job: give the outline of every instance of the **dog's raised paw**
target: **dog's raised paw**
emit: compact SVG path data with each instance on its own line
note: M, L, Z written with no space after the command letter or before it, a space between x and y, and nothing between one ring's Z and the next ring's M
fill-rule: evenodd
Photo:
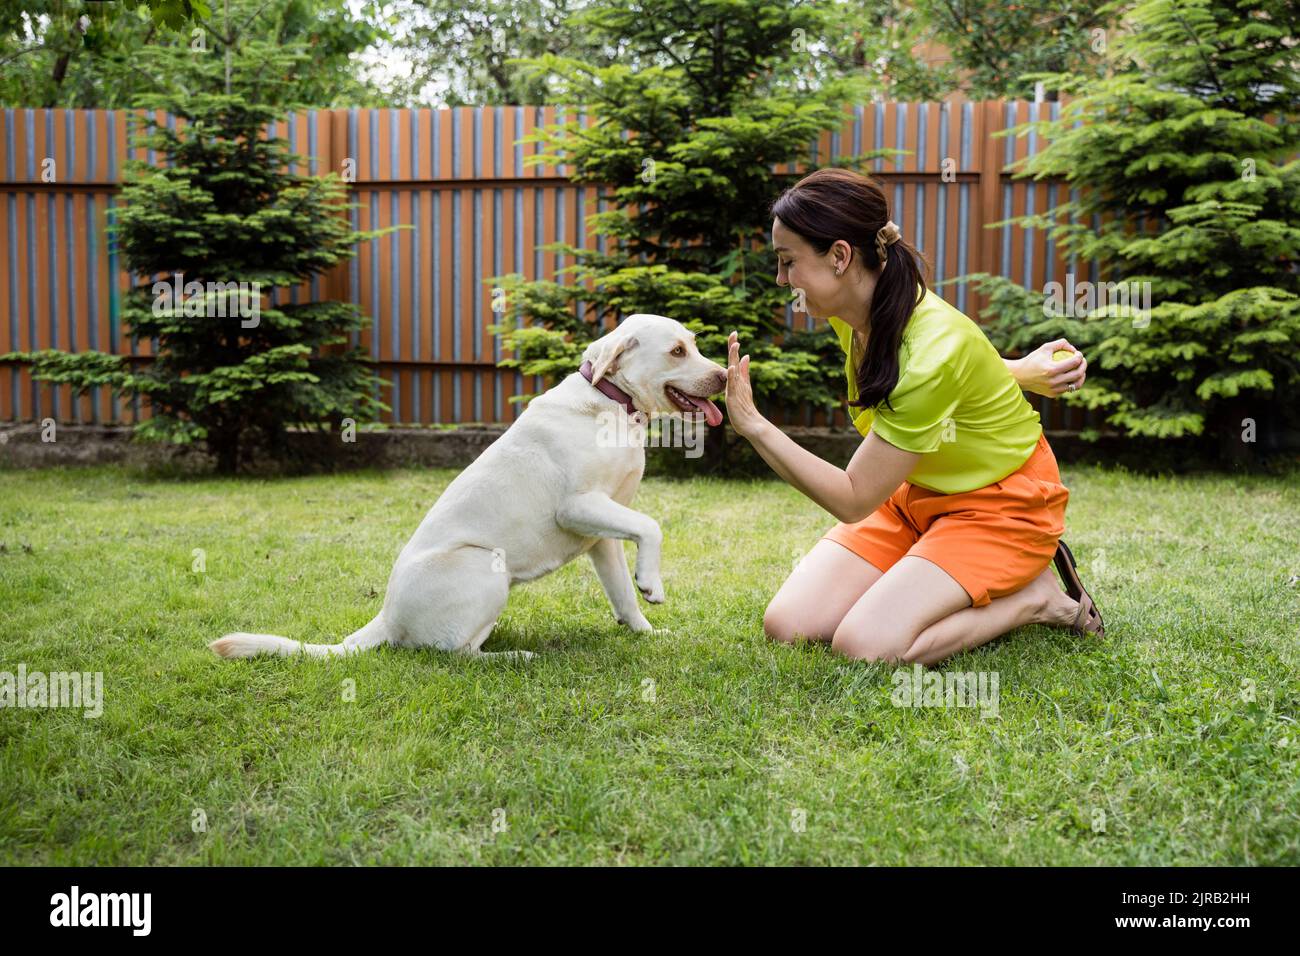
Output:
M662 579L657 574L652 577L643 577L639 575L635 577L635 584L646 601L650 603L664 603L665 595Z

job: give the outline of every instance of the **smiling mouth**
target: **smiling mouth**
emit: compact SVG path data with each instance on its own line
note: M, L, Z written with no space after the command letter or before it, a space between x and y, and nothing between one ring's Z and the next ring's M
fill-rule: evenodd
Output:
M700 412L704 414L708 426L716 426L722 423L723 417L721 412L714 403L706 397L690 395L668 383L665 387L665 392L671 403L684 412Z

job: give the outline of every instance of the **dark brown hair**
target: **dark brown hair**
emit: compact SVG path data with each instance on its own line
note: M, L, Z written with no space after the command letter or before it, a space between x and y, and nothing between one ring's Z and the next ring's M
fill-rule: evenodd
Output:
M877 233L891 220L884 191L872 178L845 168L822 168L808 175L783 192L772 205L771 213L823 256L837 239L848 242L865 266L876 267L882 263L877 251ZM928 266L921 254L901 237L886 248L887 265L876 284L871 300L866 352L857 371L858 399L849 405L872 408L887 400L899 377L899 348L908 319L925 294L926 286L922 270Z

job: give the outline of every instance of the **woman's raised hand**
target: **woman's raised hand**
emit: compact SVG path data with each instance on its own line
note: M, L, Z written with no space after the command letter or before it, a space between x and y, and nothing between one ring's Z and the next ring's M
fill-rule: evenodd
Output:
M749 356L740 357L737 332L733 331L728 338L726 401L727 415L734 430L742 436L746 436L756 430L765 420L755 407L749 375Z

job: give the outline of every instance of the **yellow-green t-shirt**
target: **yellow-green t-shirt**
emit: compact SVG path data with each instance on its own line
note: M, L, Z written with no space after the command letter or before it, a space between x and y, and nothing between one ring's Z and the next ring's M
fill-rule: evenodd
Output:
M907 480L915 485L947 495L969 491L997 482L1019 469L1034 451L1041 432L1040 417L1027 400L1000 356L979 326L929 288L907 322L899 352L899 378L886 403L874 409L849 407L854 424L865 437L871 430L893 446L923 455ZM858 398L851 326L832 316L829 321L848 357L845 364L850 401Z

